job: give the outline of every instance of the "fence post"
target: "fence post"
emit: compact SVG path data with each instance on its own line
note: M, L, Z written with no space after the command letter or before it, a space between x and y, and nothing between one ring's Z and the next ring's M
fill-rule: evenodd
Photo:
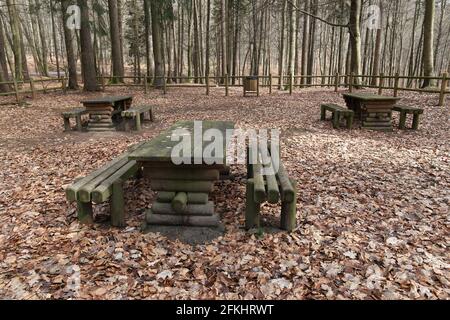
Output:
M63 92L65 95L67 91L66 88L67 88L66 84L66 80L63 76L63 78L61 78L61 83Z
M394 85L394 97L397 97L398 96L399 80L399 73L397 73L395 74Z
M225 74L225 96L228 96L229 94L229 81L228 74Z
M273 80L271 72L269 75L269 94L272 94L272 84Z
M379 78L380 76L379 83L379 87L378 94L381 95L382 95L383 91L385 77L384 79L384 73L380 73Z
M20 99L19 94L17 81L15 77L13 75L13 80L14 88L17 104L20 104Z
M339 73L336 73L335 78L335 92L338 92L340 77Z
M447 88L448 74L449 73L445 72L442 77L441 84L441 89L439 101L439 106L444 106L445 101L445 97Z
M293 89L293 76L291 73L289 76L289 94L292 95Z
M260 94L260 78L261 77L257 76L257 95L259 98Z
M148 92L148 77L146 74L144 77L144 91L146 95Z
M33 79L30 76L30 88L32 92L32 99L34 100L36 97L36 95L34 83Z
M167 88L166 79L165 75L162 77L163 81L163 92L165 96L167 93Z
M210 90L209 81L210 83L209 75L206 75L206 94L207 96L210 94Z
M353 91L353 84L354 78L353 80L354 74L355 73L351 73L349 79L349 92L352 93Z

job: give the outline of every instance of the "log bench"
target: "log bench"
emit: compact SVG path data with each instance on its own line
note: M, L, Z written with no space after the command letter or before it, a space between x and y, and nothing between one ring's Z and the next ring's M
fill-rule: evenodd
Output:
M280 160L278 171L272 170L272 174L263 174L263 169L275 168L272 158L269 150L266 154L265 161L259 150L258 161L250 161L253 157L253 152L249 148L247 151L247 171L248 176L246 190L246 199L245 226L247 230L260 227L260 215L261 205L267 201L271 204L277 204L281 201L281 218L280 225L281 229L291 232L296 228L297 224L296 218L297 208L297 199L296 182L289 178L288 174ZM251 164L252 162L257 164Z
M140 131L142 129L141 124L143 121L148 120L152 122L154 121L153 114L153 108L150 106L140 105L142 106L135 106L127 110L122 111L121 115L125 122L125 131L129 131L133 124L136 131ZM146 119L144 118L147 113L148 118Z
M87 110L83 108L79 108L68 111L62 112L62 116L64 121L64 130L67 131L71 131L70 119L75 117L76 121L76 130L81 131L83 130L82 121L82 115L88 114Z
M84 224L89 224L93 223L93 203L98 204L106 202L110 199L111 217L111 224L116 227L121 227L125 226L124 204L123 183L133 177L137 177L140 173L141 169L136 161L129 161L128 157L130 153L140 147L142 143L131 147L125 153L83 178L78 179L71 185L65 189L66 197L67 201L77 203L77 215L80 222Z
M413 119L412 128L414 130L418 130L419 128L420 120L420 116L423 114L424 110L419 108L414 107L400 106L395 106L392 110L400 113L400 115L399 128L402 130L406 129L406 125L407 115L409 114L413 115Z
M334 129L338 129L340 126L341 119L346 119L347 127L348 129L352 129L353 125L354 117L354 111L349 109L347 109L335 104L325 104L321 105L321 121L326 121L326 116L327 112L331 112L333 116L332 117L332 121Z

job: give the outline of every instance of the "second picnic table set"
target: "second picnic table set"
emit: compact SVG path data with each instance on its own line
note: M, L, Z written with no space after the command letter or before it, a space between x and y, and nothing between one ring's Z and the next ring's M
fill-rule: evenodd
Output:
M141 130L141 123L146 120L153 121L153 110L151 106L140 105L132 107L133 96L106 96L104 97L98 97L81 101L84 107L68 111L62 113L64 120L65 131L71 131L70 118L76 118L76 130L81 131L84 129L82 125L82 115L88 115L89 119L87 124L86 131L95 132L120 131Z

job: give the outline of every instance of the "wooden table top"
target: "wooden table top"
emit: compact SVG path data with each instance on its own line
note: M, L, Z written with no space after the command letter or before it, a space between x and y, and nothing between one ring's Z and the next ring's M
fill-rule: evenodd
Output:
M99 97L91 99L81 101L82 104L101 104L110 103L112 104L118 102L129 100L133 98L132 96L107 96L103 97Z
M194 148L199 146L194 146L193 139L194 121L182 121L176 123L170 128L162 133L158 136L142 145L138 150L136 150L129 155L129 159L141 162L154 162L158 163L165 162L172 162L171 152L172 154L172 148L180 143L180 141L171 141L172 132L178 129L186 129L191 135L191 162L193 163ZM202 121L203 132L209 129L216 129L220 131L225 139L226 137L226 130L234 130L234 123L227 121ZM224 158L208 159L203 160L209 162L212 160L215 162L224 161L220 164L225 164L225 151L224 154ZM203 141L202 152L203 154L204 147L212 143L208 141ZM224 146L225 149L228 146Z
M375 94L367 93L347 93L342 96L346 97L358 99L362 101L397 101L401 100L401 98L389 96L384 96Z

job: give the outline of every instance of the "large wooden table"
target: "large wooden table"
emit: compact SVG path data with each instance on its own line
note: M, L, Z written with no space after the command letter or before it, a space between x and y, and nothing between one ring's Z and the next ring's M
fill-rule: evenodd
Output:
M393 129L392 124L392 112L394 107L401 98L364 93L351 93L343 95L347 105L347 107L355 112L355 117L361 121L362 128L376 130L382 130L389 131Z
M83 101L81 102L85 107L90 116L88 127L88 131L108 131L115 130L122 122L121 112L130 108L132 103L132 96L110 96L108 97L100 97Z
M220 216L215 212L214 203L209 200L209 195L212 191L215 182L220 179L220 173L228 170L226 163L226 143L224 147L224 154L220 157L205 158L196 165L194 155L195 150L203 153L204 148L211 142L204 142L199 145L193 143L194 121L183 121L176 124L129 155L129 160L137 161L143 168L144 177L149 179L152 190L157 191L158 195L156 200L146 215L146 222L150 225L165 225L211 227L218 227L220 223ZM191 151L190 164L175 165L172 159L172 150L179 142L171 140L172 133L178 129L184 129L191 135ZM219 130L226 138L226 130L234 130L234 123L225 121L202 121L203 132L211 128Z

